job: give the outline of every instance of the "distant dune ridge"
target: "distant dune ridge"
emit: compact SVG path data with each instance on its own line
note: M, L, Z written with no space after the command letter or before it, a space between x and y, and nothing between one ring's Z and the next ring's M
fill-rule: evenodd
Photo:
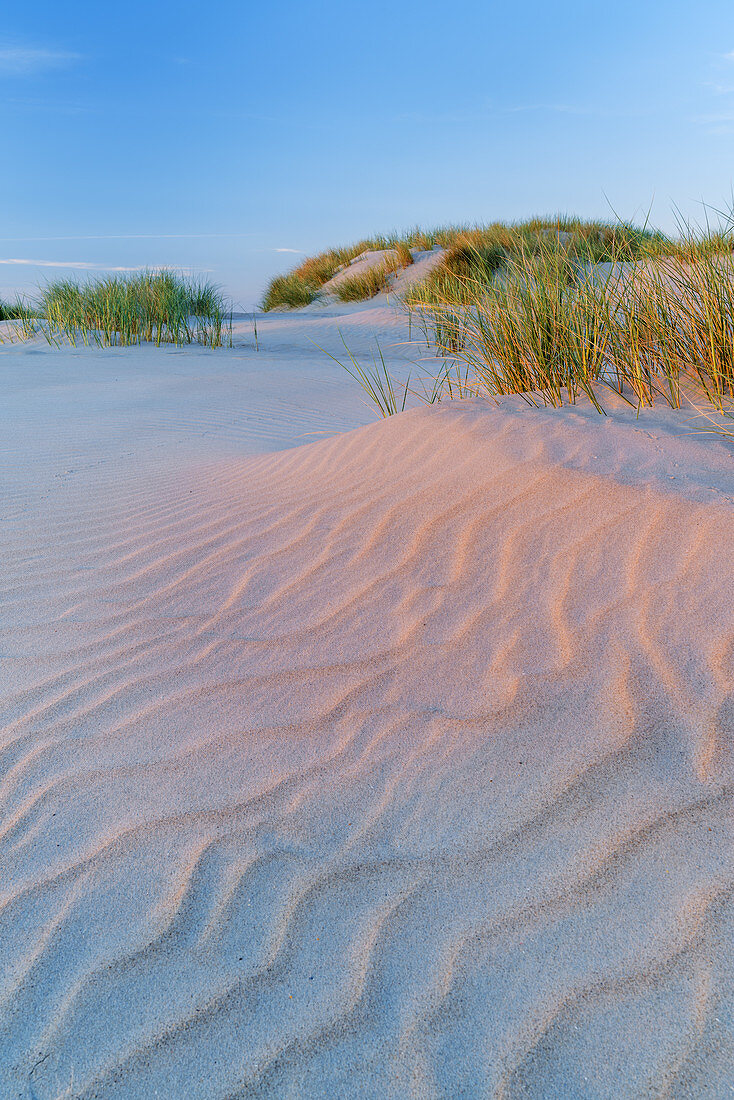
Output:
M661 255L703 254L711 249L731 251L731 222L725 218L718 228L708 225L702 228L680 224L684 239L674 240L653 228L617 221L590 221L560 214L549 217L534 217L521 222L442 226L427 231L417 227L398 233L381 234L305 257L291 270L272 279L263 296L263 309L297 308L334 296L344 301L366 300L389 288L397 292L414 287L424 304L445 297L463 296L467 281L484 283L520 255L543 254L550 249L571 255L579 262L626 261ZM423 270L412 268L421 261Z
M448 402L365 425L356 385L313 346L367 348L378 330L396 371L421 354L400 320L381 305L265 318L259 344L215 351L0 348L6 510L0 530L2 571L0 799L0 1095L24 1100L239 1097L724 1098L734 1081L733 965L734 463L728 441L693 433L684 413L659 407L636 412L610 396L605 419L586 406L531 410L518 398ZM360 428L293 448L264 452L362 422Z

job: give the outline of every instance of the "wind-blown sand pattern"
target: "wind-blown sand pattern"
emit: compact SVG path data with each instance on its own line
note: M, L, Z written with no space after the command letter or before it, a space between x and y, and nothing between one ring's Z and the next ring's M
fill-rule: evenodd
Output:
M335 351L337 327L358 347L369 308L268 321L261 352L72 352L2 349L0 369L7 392L2 537L2 709L0 881L0 1095L15 1098L351 1097L640 1098L727 1097L734 1081L733 987L734 465L726 442L691 434L682 413L529 409L518 399L445 403L286 450L307 431L332 431L368 420L350 384L307 343L313 331ZM248 371L274 370L299 345L303 387L272 380L288 411L268 420Z

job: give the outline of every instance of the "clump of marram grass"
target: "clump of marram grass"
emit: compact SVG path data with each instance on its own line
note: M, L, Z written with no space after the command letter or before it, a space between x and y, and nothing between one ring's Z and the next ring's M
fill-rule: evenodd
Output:
M414 260L411 248L406 241L397 240L393 247L396 254L397 266L405 268L413 264Z
M284 275L276 276L268 285L262 301L262 307L264 311L280 308L297 308L310 303L316 298L323 285L360 253L374 246L372 242L360 241L348 248L334 248L302 261L296 268Z
M62 337L75 344L79 338L86 344L92 341L103 346L139 344L143 342L182 344L198 343L216 348L231 338L231 312L220 291L209 282L166 271L158 271L126 276L108 276L79 283L71 279L58 280L47 285L41 293L38 308L46 322L42 329L50 341Z
M38 311L18 296L14 303L0 302L0 321L6 321L11 322L0 337L0 342L13 341L21 339L28 339L35 334L38 324Z
M19 299L14 303L9 303L0 299L0 321L22 319L27 309Z
M658 232L621 223L586 222L565 216L550 219L536 219L512 225L500 223L453 230L447 229L436 231L436 238L445 252L440 261L423 281L414 284L407 292L406 301L409 306L419 308L450 300L460 305L471 297L473 284L490 284L506 270L515 257L544 256L549 250L563 253L578 263L598 263L607 261L630 261L674 250L674 244Z
M344 276L334 285L334 292L341 301L351 302L369 299L389 288L389 278L401 266L396 255L394 260L388 259L352 276Z
M604 393L613 389L636 410L662 401L674 409L686 404L715 426L704 429L733 435L725 426L718 429L706 410L734 418L734 229L698 232L687 229L677 242L649 232L634 235L627 226L613 227L600 239L587 234L583 248L563 226L533 225L509 243L505 236L501 263L487 263L487 241L467 234L455 244L458 263L454 271L439 268L440 277L406 298L409 321L417 313L443 362L433 378L422 378L420 389L405 390L428 402L470 395L497 397L519 393L530 405L561 405L587 398L601 414L604 410ZM395 402L385 402L375 387L373 370L361 377L351 369L382 414L399 411ZM379 377L384 391L395 392L383 363Z
M266 311L277 308L299 308L309 304L316 298L319 288L293 273L277 277L271 281L262 302L262 309Z
M347 277L339 281L334 288L336 296L343 302L354 302L369 299L386 289L389 270L383 265L377 265L361 273Z
M548 245L546 249L508 258L503 280L489 284L465 282L466 294L462 303L454 301L434 302L431 308L440 353L464 363L474 390L494 397L511 393L527 395L530 401L560 405L566 400L574 404L583 393L599 408L594 388L602 370L609 335L604 326L604 310L600 308L598 289L588 281L578 282L574 266L566 253Z
M734 260L728 233L687 238L671 251L652 251L645 260L625 261L626 249L608 252L609 261L603 269L580 262L565 245L559 248L552 239L507 257L501 276L490 283L470 275L460 281L460 294L451 287L420 305L425 321L433 326L437 350L448 360L463 362L471 391L493 397L521 393L529 403L559 405L585 395L601 411L600 388L611 386L637 409L660 400L679 409L683 393L692 388L724 414L734 398Z
M678 256L659 261L627 274L616 294L612 329L614 341L610 367L618 381L618 389L629 388L640 405L652 405L659 396L673 407L680 408L682 389L692 384L723 414L734 396L734 260L730 250L723 254L703 249L693 259L685 260Z

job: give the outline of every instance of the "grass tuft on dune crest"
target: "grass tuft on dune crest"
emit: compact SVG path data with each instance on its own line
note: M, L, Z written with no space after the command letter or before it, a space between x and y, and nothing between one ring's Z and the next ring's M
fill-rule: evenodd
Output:
M326 282L363 252L378 250L394 250L397 254L397 267L405 267L413 262L412 249L429 249L435 246L435 238L424 233L420 230L413 230L406 234L379 235L358 241L352 246L329 249L305 260L289 273L274 278L266 290L261 306L265 311L277 308L294 308L314 300Z
M413 263L413 252L430 250L439 247L445 250L444 257L427 281L417 285L413 292L426 300L452 286L458 294L458 281L468 277L490 279L496 271L503 267L507 257L530 250L543 248L549 241L579 258L594 262L617 257L631 260L672 248L672 242L656 231L627 225L583 220L562 215L549 218L537 218L516 224L494 223L485 225L445 226L428 231L419 228L360 240L350 247L332 248L305 260L290 272L272 280L263 297L263 309L296 308L315 300L324 285L340 270L363 252L371 250L395 250L399 269ZM365 282L362 297L368 297L370 288Z
M263 310L267 311L278 308L299 308L310 304L317 296L319 287L292 273L276 277L272 280L263 299L262 306Z
M342 278L335 286L334 291L341 301L350 302L366 300L387 289L389 276L399 267L397 260L395 263L385 263L379 264L359 274Z

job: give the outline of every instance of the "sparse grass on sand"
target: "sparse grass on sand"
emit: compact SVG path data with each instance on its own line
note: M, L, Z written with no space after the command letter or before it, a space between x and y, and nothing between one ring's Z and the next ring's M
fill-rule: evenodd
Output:
M41 291L37 310L43 320L37 326L52 343L63 337L73 343L80 340L84 343L94 342L102 346L139 344L143 342L183 344L197 343L216 348L231 339L231 312L221 292L211 283L166 271L140 273L132 276L109 276L80 283L70 279L50 283Z
M438 269L441 276L410 290L405 304L412 315L417 310L445 364L422 392L411 390L419 399L433 401L470 394L494 397L518 393L532 405L575 403L583 395L602 413L604 391L612 388L637 409L662 401L675 408L698 401L727 417L734 411L734 239L730 231L686 231L678 242L620 225L605 235L582 234L578 241L565 226L552 234L535 225L510 241L478 235L457 240L449 247L450 264ZM374 402L384 416L384 403Z
M410 390L410 377L396 390L395 383L388 370L381 348L377 342L377 355L373 355L372 365L362 366L350 351L342 334L342 339L349 362L344 362L324 349L320 349L350 374L358 383L364 391L372 404L376 407L383 418L393 415L405 409L408 394Z

